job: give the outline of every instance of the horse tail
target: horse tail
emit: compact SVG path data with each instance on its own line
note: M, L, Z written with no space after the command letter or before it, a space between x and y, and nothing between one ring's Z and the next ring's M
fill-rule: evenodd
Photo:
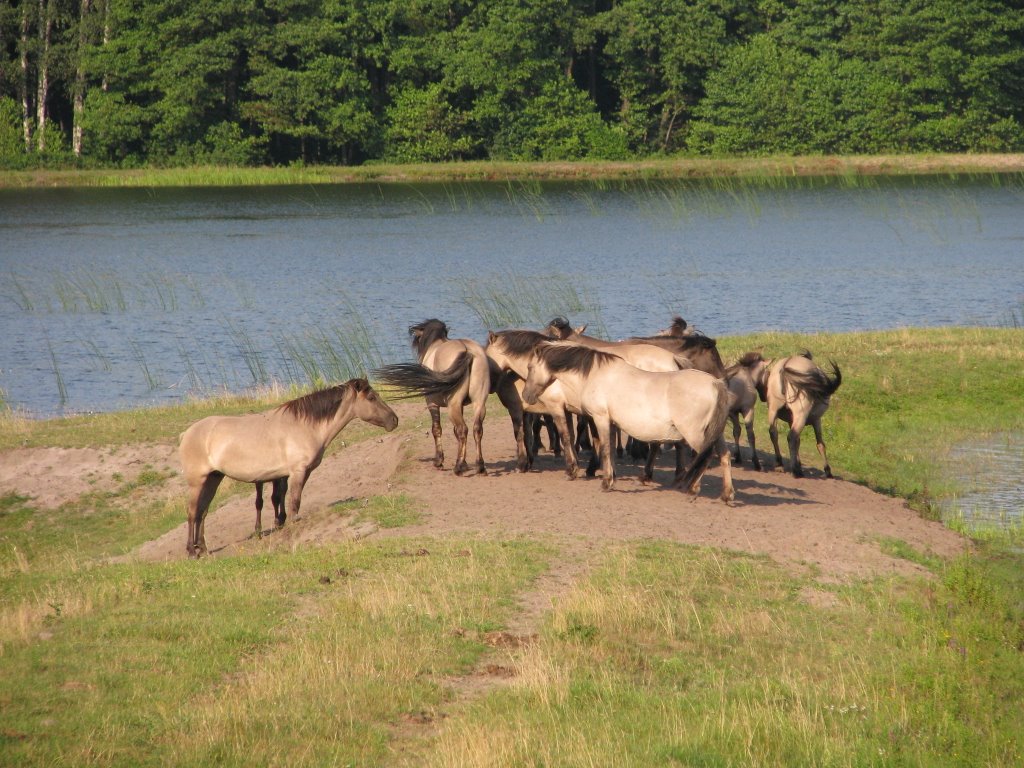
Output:
M728 419L731 402L729 390L721 380L715 380L716 404L705 425L703 437L703 449L695 456L679 481L679 485L684 488L690 488L693 484L706 470L708 464L722 434Z
M419 363L401 363L384 366L375 370L373 374L376 380L384 384L406 390L406 394L399 396L398 399L420 396L440 398L445 403L464 383L470 374L474 358L467 352L461 352L449 368L443 371L434 371Z
M834 374L831 378L819 367L806 372L798 372L783 366L781 370L782 390L784 396L788 399L787 386L792 388L798 393L802 391L814 400L823 401L830 397L840 386L842 382L841 370L834 360L829 360Z

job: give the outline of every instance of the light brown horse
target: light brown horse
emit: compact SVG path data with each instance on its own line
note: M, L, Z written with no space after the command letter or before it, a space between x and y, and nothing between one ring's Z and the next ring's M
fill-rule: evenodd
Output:
M224 477L251 483L260 483L287 477L287 514L278 521L282 525L286 515L298 515L303 488L311 472L321 463L326 447L352 419L357 418L390 431L398 425L398 417L364 379L353 379L345 383L317 391L263 412L239 416L209 416L193 424L181 434L179 451L184 477L189 487L187 551L191 558L208 553L204 533L205 517L217 489Z
M741 433L740 418L742 416L752 456L752 467L758 471L762 469L757 452L753 425L755 408L758 398L757 385L766 367L767 363L759 352L748 352L740 358L738 362L726 368L726 382L732 397L729 414L729 418L732 423L735 446L734 461L738 464L743 464L740 444Z
M613 354L565 342L551 342L537 347L531 360L523 396L525 403L532 403L556 380L561 383L569 399L593 419L600 439L604 490L613 488L615 476L609 443L612 422L638 439L650 442L687 442L696 453L689 466L676 477L675 484L696 494L713 450L719 448L723 469L723 500L730 503L734 497L730 460L722 432L728 415L729 395L724 382L701 371L649 372L638 369Z
M506 330L489 333L486 354L501 370L514 372L517 376L516 388L521 395L528 372L528 366L534 350L538 345L548 342L549 338L543 334L532 330ZM576 479L579 468L572 427L567 413L580 413L568 402L560 384L556 382L542 393L534 404L523 404L527 412L551 417L560 442L569 479Z
M591 336L585 334L586 325L573 329L565 318L556 317L543 332L553 339L573 342L588 347L612 353L620 357L636 367L653 372L694 368L692 361L684 355L678 354L671 349L648 343L644 340L611 341Z
M481 345L470 339L449 339L447 325L439 319L430 319L409 328L412 347L416 352L419 362L387 365L372 372L378 381L425 396L431 417L435 451L434 466L441 470L444 464L440 408L447 407L458 445L456 462L453 471L460 476L468 470L466 458L469 431L463 415L463 409L467 400L472 406L473 434L477 452L477 474L487 474L482 452L483 425L488 395L494 391L509 411L517 445L517 469L526 472L529 462L523 428L522 403L511 382L492 364Z
M792 474L798 478L804 476L799 458L800 434L806 424L811 424L815 433L818 450L824 462L824 473L827 478L832 477L821 428L821 417L828 409L831 397L841 384L842 378L840 369L834 361L830 361L834 376L830 377L814 363L809 352L766 363L758 382L758 391L761 399L767 403L769 430L775 453L776 471L786 471L779 447L776 420L780 418L790 424L788 440Z

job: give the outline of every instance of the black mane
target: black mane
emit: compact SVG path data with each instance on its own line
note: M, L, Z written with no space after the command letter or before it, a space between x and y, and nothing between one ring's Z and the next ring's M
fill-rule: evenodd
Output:
M284 403L279 408L298 419L302 419L315 424L328 421L334 417L347 395L351 392L367 391L370 387L366 379L356 378L341 384L319 390Z
M595 349L574 344L566 344L550 343L536 348L547 366L554 373L565 371L575 371L587 376L595 366L616 360L622 360L618 356Z
M504 349L508 354L516 356L528 355L542 342L550 341L549 337L539 332L531 330L507 330L497 332L493 335L501 339Z
M416 325L411 326L408 330L411 340L412 347L417 353L418 359L422 359L424 355L431 345L438 341L448 341L448 329L445 323L438 319L428 319Z

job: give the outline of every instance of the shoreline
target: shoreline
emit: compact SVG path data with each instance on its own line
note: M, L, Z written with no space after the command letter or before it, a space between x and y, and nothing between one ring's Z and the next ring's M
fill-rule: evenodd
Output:
M849 178L883 176L1000 175L1024 173L1024 153L1018 154L940 154L849 156L783 156L738 159L674 158L629 161L525 162L481 161L399 165L378 163L355 166L261 167L257 168L200 166L180 168L21 170L0 170L0 189L103 187L129 188L144 187L261 186L295 184L418 183L538 181L593 181L694 180L720 178L755 181L791 177Z

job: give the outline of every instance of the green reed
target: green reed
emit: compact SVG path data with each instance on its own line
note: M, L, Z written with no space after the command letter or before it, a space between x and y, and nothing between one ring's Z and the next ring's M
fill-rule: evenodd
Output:
M67 403L68 399L67 390L64 379L59 367L54 349L48 337L47 336L46 342L55 379L58 391L59 402L62 407Z
M463 301L486 329L495 330L513 327L544 327L554 316L583 315L593 331L603 332L604 325L600 317L600 305L586 286L580 286L561 274L527 278L510 272L483 278L463 278Z

